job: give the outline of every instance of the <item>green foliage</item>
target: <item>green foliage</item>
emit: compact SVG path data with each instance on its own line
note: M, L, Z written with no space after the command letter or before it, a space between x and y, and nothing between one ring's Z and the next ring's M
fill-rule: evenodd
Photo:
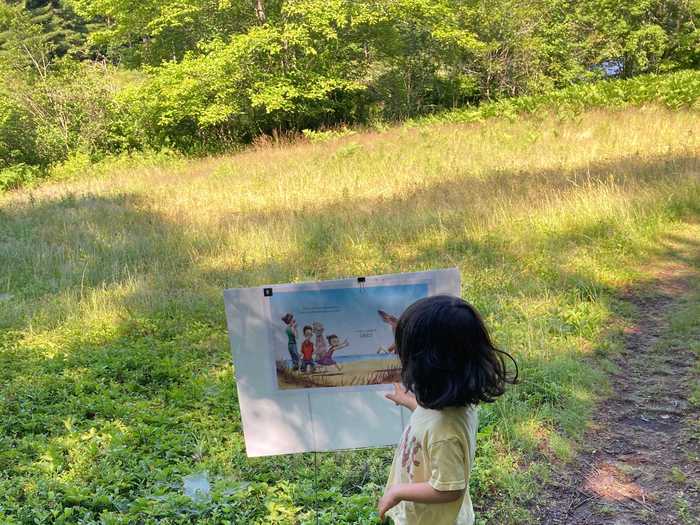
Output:
M354 79L359 75L358 67L344 60L341 55L348 52L340 43L346 39L347 22L325 18L315 19L310 15L295 11L288 14L290 22L281 29L267 25L251 29L248 33L235 36L227 43L220 41L210 43L204 55L189 54L180 62L170 62L160 67L149 81L122 94L120 100L123 107L132 109L130 116L142 123L146 135L157 144L169 143L187 149L205 141L234 141L249 140L256 135L281 128L301 129L344 120L355 120L353 98L365 88ZM302 17L312 17L311 21L303 23ZM336 23L346 24L336 29Z
M5 77L13 73L22 75L33 74L46 74L54 47L50 40L43 35L41 25L33 22L29 13L19 7L2 3L0 7L0 71L3 75L4 85L8 83Z
M150 145L170 144L186 149L202 141L204 136L209 136L214 143L248 139L256 134L287 126L302 130L308 125L323 125L331 96L337 102L342 94L348 102L363 88L349 80L345 84L325 83L327 78L307 73L298 77L296 81L314 83L318 88L302 97L303 86L287 85L281 88L279 77L273 77L255 82L255 92L249 89L247 98L244 86L252 84L251 79L235 79L229 72L227 61L210 62L210 56L171 65L164 69L148 84L122 94L122 106L132 108L130 122L138 122L138 135L154 138ZM612 108L658 102L672 108L695 106L700 98L700 72L687 71L668 75L648 75L622 80L613 80L581 84L539 95L508 98L495 102L426 117L427 120L472 121L495 117L513 118L519 113L553 111L563 116L594 107ZM331 122L347 109L352 110L346 116L358 113L356 105L346 105L331 115ZM138 115L149 117L139 122ZM324 86L333 88L324 92Z
M65 60L52 62L49 72L45 70L37 74L18 70L10 71L5 80L5 87L0 86L0 151L0 165L24 162L45 168L68 158L71 154L80 152L96 157L108 153L117 153L126 147L122 133L117 133L115 94L118 89L117 77L109 66Z
M0 148L3 166L21 163L47 168L76 152L96 157L126 151L167 148L195 154L226 150L255 140L262 135L292 136L301 132L360 124L381 127L386 123L468 107L460 113L471 118L506 115L561 102L562 96L602 106L642 97L619 95L591 85L610 67L624 79L700 66L700 32L695 25L699 7L683 0L638 0L574 2L559 0L468 2L457 0L393 0L386 2L343 0L257 0L246 3L226 0L163 1L101 0L28 0L20 4L0 4L0 94L9 100L0 102ZM678 99L695 99L693 92L680 86ZM615 84L615 89L633 90L631 86Z
M697 26L700 7L697 3L678 0L663 2L656 0L624 0L620 2L603 0L598 2L579 3L577 18L586 23L592 22L597 29L595 35L596 40L606 42L602 49L606 50L606 55L598 54L600 60L608 59L617 56L622 58L624 63L624 76L630 76L647 72L659 72L680 66L700 67L700 33Z
M356 134L356 132L350 129L345 128L343 129L335 129L323 131L316 131L309 129L302 130L302 133L305 139L312 143L321 143Z
M7 94L0 90L0 170L13 165L30 164L39 164L36 148L36 131L29 115L22 107L14 102Z
M28 165L23 163L17 163L8 167L0 168L0 191L10 190L25 186L37 181L41 178L42 173L40 169L35 166Z
M698 65L697 5L681 0L639 0L571 2L567 0L537 0L526 3L503 0L484 2L397 0L382 3L304 0L251 1L247 6L243 3L197 0L186 5L174 1L68 0L82 17L110 19L110 25L92 33L91 38L104 46L115 46L112 52L133 65L158 65L165 61L182 59L188 51L202 53L202 44L250 32L263 24L282 31L295 17L304 28L348 19L355 31L338 41L339 48L361 52L367 66L363 76L375 89L379 100L396 116L429 110L435 104L445 107L484 97L511 96L565 85L591 76L589 68L607 60L622 60L625 76ZM351 52L343 60L354 60Z
M225 0L190 0L184 3L177 0L154 1L108 0L65 0L84 19L102 19L111 21L92 31L89 36L90 43L107 51L108 55L119 58L132 66L157 65L165 61L181 59L188 50L196 50L200 43L242 32L256 20L250 3Z
M611 80L573 86L541 95L510 98L472 108L467 108L421 118L420 122L472 122L490 118L515 118L519 115L552 112L563 117L572 116L592 108L621 108L633 105L659 103L671 109L686 107L700 109L700 71L682 71L673 74L661 75L646 75L629 79Z
M27 6L32 22L41 26L44 37L52 46L56 55L61 56L68 54L79 56L84 56L87 50L85 44L87 39L88 27L84 20L74 14L69 6L56 0L36 0L31 2L31 6Z
M14 445L0 447L0 492L3 496L0 518L9 523L132 523L189 524L194 520L203 524L289 524L297 522L301 506L308 506L303 514L310 520L315 497L324 509L323 523L375 524L374 505L378 486L370 483L347 498L336 483L355 471L340 474L331 454L321 460L319 479L333 488L315 493L308 476L314 459L308 455L248 462L243 455L233 379L226 352L218 352L227 342L221 327L169 312L148 318L133 319L119 329L90 330L88 338L65 332L63 341L73 340L76 346L41 338L28 345L18 345L16 334L5 332L0 342L0 357L5 385L0 398L0 443ZM197 503L182 493L182 475L207 469L212 483L211 498ZM385 452L360 452L355 459L365 459L375 482L381 482L389 455ZM17 476L38 479L39 483L16 484ZM46 352L59 343L61 351L47 359ZM35 406L30 416L21 407L28 402ZM39 444L42 433L49 438L44 445Z
M112 68L67 62L45 79L15 83L13 94L0 99L0 167L18 164L48 167L52 175L78 173L91 163L109 153L143 150L173 149L191 152L235 146L238 142L287 125L299 128L311 142L319 142L353 133L347 129L314 132L327 118L331 123L338 113L329 116L326 112L331 97L339 113L356 107L358 86L350 80L343 87L346 98L343 104L336 82L330 92L323 90L323 75L307 70L295 77L300 86L289 85L280 90L279 78L272 76L255 80L228 74L232 56L251 55L251 48L264 56L277 40L265 34L251 43L248 36L242 37L243 53L237 46L220 44L216 63L210 57L194 57L166 66L156 76L145 80L121 75ZM510 98L409 120L408 127L415 122L473 122L495 117L513 119L523 113L554 113L566 118L591 108L615 108L659 102L670 108L697 107L700 99L700 72L683 71L671 74L638 76L634 78L581 84L539 95ZM17 187L18 181L27 180L25 165L7 174L5 188ZM305 84L314 84L316 90L304 92ZM254 84L264 92L248 88L247 97L244 87Z
M86 46L87 35L89 28L85 20L75 14L67 4L59 0L27 0L20 2L7 2L5 8L9 7L15 9L17 16L25 17L32 24L40 28L41 40L51 48L53 56L60 57L66 55L81 57L87 56L90 51ZM12 33L12 29L2 28L0 32L0 51L4 50L15 37ZM90 27L95 28L94 23Z

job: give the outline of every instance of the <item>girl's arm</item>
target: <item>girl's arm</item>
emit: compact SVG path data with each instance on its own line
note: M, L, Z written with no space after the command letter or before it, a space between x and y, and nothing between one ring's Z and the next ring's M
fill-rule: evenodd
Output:
M384 395L386 398L392 401L397 405L400 405L405 407L411 411L414 411L417 406L417 402L414 394L409 392L404 388L402 384L398 383L394 383L394 392L389 394Z
M439 491L435 489L427 482L420 483L409 483L392 485L385 493L378 503L379 519L384 521L384 516L387 511L402 501L409 501L417 503L432 504L448 503L456 500L463 496L464 490L444 491Z

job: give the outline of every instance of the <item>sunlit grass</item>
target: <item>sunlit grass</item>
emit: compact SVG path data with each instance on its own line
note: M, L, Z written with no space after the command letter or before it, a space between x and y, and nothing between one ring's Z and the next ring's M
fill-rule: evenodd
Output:
M645 263L664 250L664 238L686 231L686 243L698 238L694 223L700 210L700 120L695 112L647 107L610 112L593 111L567 121L551 117L477 124L395 128L385 133L357 134L328 143L259 148L241 154L193 161L171 160L0 196L0 294L7 294L0 302L0 429L0 488L10 502L0 513L15 517L25 501L42 501L50 491L61 513L74 500L87 521L103 514L118 524L139 513L177 524L177 512L195 512L176 497L180 475L205 469L223 485L258 481L238 496L218 495L202 518L218 524L213 513L233 512L244 523L288 523L311 516L313 474L307 456L246 461L243 451L223 316L222 288L458 266L462 272L464 297L482 310L497 342L519 358L524 381L499 403L482 408L479 461L472 484L477 507L496 524L522 520L545 458L568 459L594 399L605 392L603 374L590 364L600 355L615 351L616 290L643 277ZM388 451L323 455L321 477L326 523L370 523L375 490L384 480Z

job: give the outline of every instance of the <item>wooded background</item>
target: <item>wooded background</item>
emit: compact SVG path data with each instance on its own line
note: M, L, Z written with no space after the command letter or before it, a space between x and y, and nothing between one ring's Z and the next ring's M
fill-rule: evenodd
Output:
M688 0L536 0L525 2L510 0L369 0L27 0L0 4L0 169L41 170L76 156L90 159L123 151L171 149L188 153L220 152L264 134L276 135L348 124L374 124L507 97L540 93L610 75L629 77L644 73L696 68L700 62L699 3Z

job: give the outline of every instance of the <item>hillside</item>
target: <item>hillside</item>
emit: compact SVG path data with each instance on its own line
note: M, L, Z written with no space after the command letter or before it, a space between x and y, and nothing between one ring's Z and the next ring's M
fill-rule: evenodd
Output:
M240 154L194 160L168 159L72 179L0 195L0 492L0 521L6 523L227 523L311 523L315 496L322 510L321 524L373 524L375 501L385 479L390 449L319 455L321 490L314 490L313 455L289 456L248 461L245 457L223 311L222 288L458 266L463 276L463 295L483 313L497 343L512 352L523 366L523 381L496 404L483 407L472 490L478 517L486 523L524 523L550 464L572 459L595 401L605 395L610 358L620 352L623 309L619 291L645 282L648 266L665 253L671 240L697 246L700 211L700 120L695 110L650 106L592 110L567 118L541 113L518 119L494 119L483 122L402 126L383 132L358 133L326 142L257 147ZM214 488L211 499L199 504L182 495L182 476L207 471Z

